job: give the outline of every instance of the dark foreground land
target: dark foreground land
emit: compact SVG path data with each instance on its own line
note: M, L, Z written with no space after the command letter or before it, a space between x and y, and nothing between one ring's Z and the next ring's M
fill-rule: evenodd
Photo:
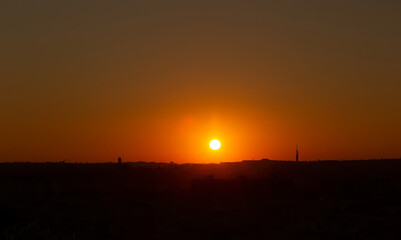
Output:
M275 239L401 239L401 160L339 161L305 162L297 164L292 162L278 162L265 160L206 165L141 163L111 164L23 163L0 163L0 239Z

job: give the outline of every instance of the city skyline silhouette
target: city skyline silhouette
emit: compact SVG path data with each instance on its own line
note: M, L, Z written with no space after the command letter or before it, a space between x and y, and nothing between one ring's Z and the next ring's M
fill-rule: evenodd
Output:
M317 239L387 240L401 239L401 1L387 0L350 1L346 0L257 0L237 1L215 0L74 0L64 1L42 0L1 0L0 8L0 240L81 240L184 239L254 240L261 239Z

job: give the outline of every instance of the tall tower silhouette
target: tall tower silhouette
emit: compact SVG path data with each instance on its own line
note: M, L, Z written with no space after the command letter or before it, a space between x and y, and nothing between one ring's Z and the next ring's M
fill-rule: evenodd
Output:
M296 145L296 161L298 164L299 156L298 145Z

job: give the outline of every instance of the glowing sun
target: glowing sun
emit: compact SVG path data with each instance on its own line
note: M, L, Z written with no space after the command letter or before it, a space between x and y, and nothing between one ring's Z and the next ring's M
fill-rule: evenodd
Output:
M221 146L221 144L219 140L213 139L215 140L210 141L209 145L212 150L218 150Z

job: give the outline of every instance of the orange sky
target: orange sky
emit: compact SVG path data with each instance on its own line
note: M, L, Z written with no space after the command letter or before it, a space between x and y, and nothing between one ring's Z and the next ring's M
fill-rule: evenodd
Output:
M294 159L296 143L300 146L300 160L339 159L401 158L401 73L399 69L401 65L401 4L393 1L367 1L351 3L347 1L248 1L244 2L208 1L122 1L102 2L92 0L70 1L63 4L45 0L35 1L2 1L0 8L0 26L2 33L0 40L0 102L1 110L0 161L57 161L66 160L72 162L115 161L121 154L126 161L206 162L237 161L245 159ZM207 144L214 138L221 140L222 148L218 151L211 151Z

